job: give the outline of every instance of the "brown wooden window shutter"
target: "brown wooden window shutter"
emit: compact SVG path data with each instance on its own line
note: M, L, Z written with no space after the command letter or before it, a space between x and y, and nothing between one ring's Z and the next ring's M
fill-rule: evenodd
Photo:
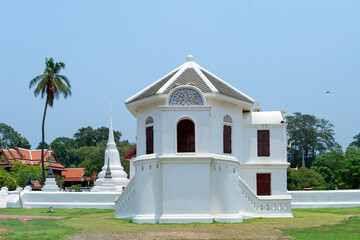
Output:
M146 154L152 154L154 152L153 135L153 126L149 126L151 127L146 127Z
M195 152L195 126L193 122L190 120L186 119L180 121L177 126L177 152Z
M271 174L269 173L257 173L257 195L271 195Z
M231 136L231 126L224 125L223 130L223 152L226 153L230 153L230 154L232 153L231 142L232 141Z
M258 146L258 155L259 157L266 156L270 156L270 143L269 141L270 137L269 130L258 130L257 134Z

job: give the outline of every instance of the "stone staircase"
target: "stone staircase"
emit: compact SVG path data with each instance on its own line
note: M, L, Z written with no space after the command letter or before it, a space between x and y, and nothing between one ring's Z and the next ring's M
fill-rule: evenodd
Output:
M118 218L131 218L134 216L135 212L135 189L134 182L135 176L129 183L119 197L115 199L115 217Z
M291 213L291 199L292 201L291 195L281 195L261 196L257 196L247 184L239 176L240 198L240 214L245 218L252 218L261 217L268 218L289 217L293 217Z

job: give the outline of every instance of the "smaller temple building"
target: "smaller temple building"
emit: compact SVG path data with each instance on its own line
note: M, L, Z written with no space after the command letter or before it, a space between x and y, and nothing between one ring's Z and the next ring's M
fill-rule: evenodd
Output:
M15 147L14 149L4 149L0 147L0 166L8 170L12 167L15 162L19 162L30 165L41 166L41 150L30 150L22 148ZM59 160L56 155L54 150L44 149L44 164L49 166L49 157L51 153L51 164L54 174L61 175L63 170L65 169L63 165L60 164Z
M93 183L93 178L89 177L84 175L85 171L85 168L67 168L63 170L61 175L64 179L64 188L71 188L73 184L74 185L81 185L81 187L88 187L88 188L92 187Z

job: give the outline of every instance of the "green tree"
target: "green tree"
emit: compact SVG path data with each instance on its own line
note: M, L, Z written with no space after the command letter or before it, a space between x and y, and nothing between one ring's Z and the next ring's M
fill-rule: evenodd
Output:
M15 190L18 185L16 180L13 175L8 172L3 168L0 168L0 188L3 187L7 187L10 191Z
M79 129L74 135L74 139L76 143L78 148L85 146L96 146L102 142L106 142L108 139L109 128L105 127L101 127L94 130L91 126L87 126L89 127L84 127ZM114 138L116 142L120 140L121 134L119 131L114 131Z
M287 169L287 189L290 190L298 190L299 179L299 175L297 170L292 170L289 166Z
M301 190L305 188L310 188L314 190L322 190L326 189L326 184L324 180L320 174L311 169L305 168L306 167L302 167L297 170L288 169L288 178L287 176L288 184L288 189L291 190Z
M74 162L74 159L71 154L71 150L77 148L77 144L73 138L63 137L57 137L51 144L52 148L55 151L60 163L67 167L69 167L73 164L75 164L75 168L78 163Z
M75 157L81 159L81 164L80 162L79 167L85 168L85 172L84 175L89 176L91 177L95 172L99 173L104 164L104 155L106 147L105 144L101 144L98 146L91 146L87 147L85 146L80 148L75 151Z
M66 167L70 166L71 162L70 163L70 158L69 153L65 145L58 142L52 142L51 145L52 149L55 151L56 155L60 162L60 163Z
M292 144L292 148L288 152L288 157L290 161L292 167L299 166L301 162L302 167L310 167L316 156L322 154L336 146L334 135L333 125L328 120L322 119L318 119L312 115L302 114L298 112L294 112L293 116L287 116L286 118L288 125L287 130L287 134L288 138Z
M339 183L339 188L344 189L359 189L360 179L360 149L358 148L350 147L346 150L342 168L339 171L340 178L341 180Z
M43 74L37 76L31 80L29 84L29 88L36 86L34 92L35 96L38 96L41 92L41 98L46 97L45 105L42 123L42 145L41 149L42 175L43 175L42 182L46 181L45 180L44 156L45 130L44 132L45 125L45 121L47 106L53 107L54 99L58 99L61 94L66 98L71 94L71 86L69 81L67 77L59 74L61 69L65 68L65 64L63 62L59 62L55 63L52 58L45 58L45 62L46 66Z
M354 141L350 143L349 147L355 147L360 148L360 133L358 134L353 137Z
M44 143L44 149L49 149L49 143L48 145L45 141ZM41 149L42 147L42 142L39 142L38 147L37 145L36 149Z
M315 170L317 173L321 174L325 181L327 186L327 189L334 189L337 187L339 180L339 170L343 167L344 155L344 154L341 148L337 149L335 149L320 156L317 156L315 160L312 164L311 169Z
M55 175L55 179L57 184L60 189L63 189L65 181L64 177L58 176L60 175L55 174L54 177Z
M25 185L29 178L32 180L39 180L41 179L42 171L41 167L32 165L28 165L20 162L15 162L13 167L11 168L11 172L14 177L16 180L18 185L22 187L25 187Z
M21 134L16 131L10 126L9 126L4 123L0 123L0 146L4 148L8 147L11 148L19 147L27 149L29 149L32 147L31 146L27 139L21 136Z
M67 149L76 148L76 143L74 139L73 138L63 137L59 137L57 138L50 144L59 143L65 146L66 148Z

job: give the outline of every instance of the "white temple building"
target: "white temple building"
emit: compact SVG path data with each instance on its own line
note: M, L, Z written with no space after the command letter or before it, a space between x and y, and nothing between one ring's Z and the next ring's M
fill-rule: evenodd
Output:
M254 100L195 63L193 58L190 54L185 63L127 100L125 105L137 120L137 157L131 161L135 169L135 175L115 203L116 217L123 218L132 218L135 223L179 223L202 222L241 222L244 218L261 217L291 217L291 196L287 194L287 174L286 124L282 111L253 111Z
M111 173L111 179L106 181L112 181L115 185L116 191L121 193L130 181L127 177L127 175L123 168L121 164L119 151L117 149L114 137L112 119L112 115L111 113L110 122L109 133L106 151L105 150L105 154L104 167L103 165L102 170L98 175L98 179L95 181L94 186L91 191L92 192L106 191L110 187L102 188L101 187L105 179L106 171L109 166Z

